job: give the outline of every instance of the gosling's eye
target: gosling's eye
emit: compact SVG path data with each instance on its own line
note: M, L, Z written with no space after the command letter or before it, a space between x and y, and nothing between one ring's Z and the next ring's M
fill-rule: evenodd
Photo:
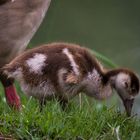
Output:
M125 88L128 88L128 83L126 82L124 82Z

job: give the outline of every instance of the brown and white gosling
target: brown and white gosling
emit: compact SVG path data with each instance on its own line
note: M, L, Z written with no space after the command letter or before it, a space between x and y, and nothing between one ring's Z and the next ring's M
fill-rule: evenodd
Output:
M65 43L52 43L35 48L27 51L17 57L3 68L4 72L10 77L14 78L19 81L22 89L28 96L32 96L39 100L41 104L44 104L46 100L51 100L49 99L55 98L59 100L62 105L66 103L72 98L79 94L81 92L96 99L101 100L109 97L112 93L113 88L116 90L124 105L127 113L130 117L135 96L139 93L139 80L137 76L131 71L127 69L122 69L104 70L100 63L96 59L92 54L90 54L89 50L78 45Z

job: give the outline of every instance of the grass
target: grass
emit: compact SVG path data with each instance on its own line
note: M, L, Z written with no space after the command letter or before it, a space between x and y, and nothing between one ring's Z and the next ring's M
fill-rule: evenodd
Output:
M71 101L69 107L63 112L57 101L52 101L47 103L42 112L39 111L39 106L36 100L32 98L28 99L23 95L18 85L17 86L17 90L20 94L22 101L22 112L17 112L10 109L5 102L4 96L2 93L0 96L0 135L5 137L9 136L13 139L36 140L139 140L140 136L140 126L139 119L133 118L135 117L129 118L124 115L126 114L121 114L116 111L116 106L108 107L104 103L100 103L90 99L90 103L86 96L82 96L82 103L81 107L76 99ZM109 59L105 59L101 55L97 55L102 59L110 66L115 67L115 66ZM0 92L3 93L2 85L0 87Z
M42 112L40 112L38 104L35 100L31 98L28 101L25 97L22 98L23 104L23 108L21 112L15 112L6 105L3 108L3 103L1 103L0 108L0 129L1 135L6 136L11 136L16 139L39 140L79 140L77 139L84 140L117 140L117 134L121 140L138 140L140 136L140 124L138 120L134 118L126 118L125 114L121 114L115 111L115 107L108 108L103 104L97 102L91 103L87 102L86 96L83 98L82 107L81 109L79 105L75 100L71 101L69 106L66 111L62 111L57 101L52 101L47 103ZM119 127L118 133L116 132Z

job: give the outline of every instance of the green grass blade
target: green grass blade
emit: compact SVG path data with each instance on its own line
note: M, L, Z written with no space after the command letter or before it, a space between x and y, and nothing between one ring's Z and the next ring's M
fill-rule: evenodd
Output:
M108 58L105 56L93 50L91 50L91 53L94 55L103 62L103 63L112 68L117 68L118 66Z

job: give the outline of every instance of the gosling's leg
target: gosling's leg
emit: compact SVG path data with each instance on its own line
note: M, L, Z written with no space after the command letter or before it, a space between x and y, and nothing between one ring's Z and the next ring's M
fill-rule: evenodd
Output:
M63 99L60 99L59 102L62 109L63 110L65 111L68 106L68 101Z
M43 108L46 104L47 100L46 102L46 99L42 98L44 99L40 99L39 101L40 107L40 112L42 112Z

